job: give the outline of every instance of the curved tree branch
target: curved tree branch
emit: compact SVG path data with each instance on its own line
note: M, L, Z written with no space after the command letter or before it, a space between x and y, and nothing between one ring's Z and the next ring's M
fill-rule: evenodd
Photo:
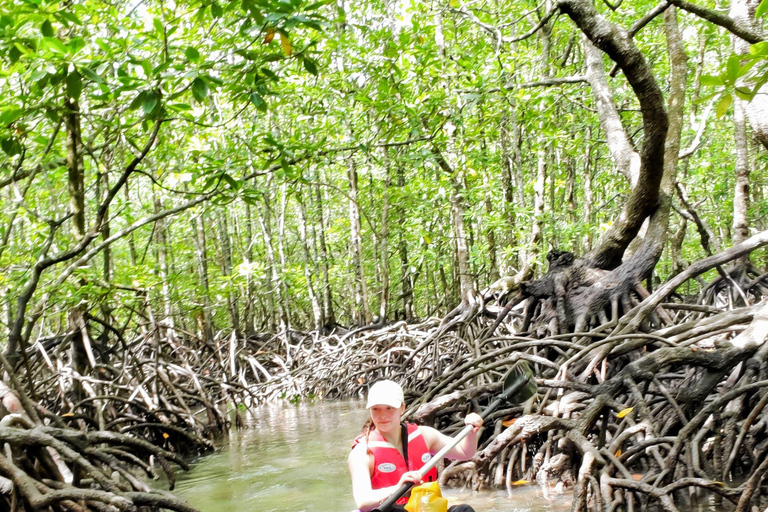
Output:
M700 6L685 0L667 0L672 4L682 9L698 16L712 23L722 27L737 36L752 44L754 44L765 41L765 35L726 15Z
M621 213L610 228L601 238L597 246L585 257L594 267L610 269L618 266L627 247L637 234L645 219L656 209L663 171L664 149L668 125L668 118L662 93L654 76L642 53L634 44L626 31L612 24L596 10L592 3L582 0L561 0L558 4L563 13L567 14L592 42L596 46L609 55L621 68L639 101L643 120L644 142L640 152L641 159L639 177L628 198Z

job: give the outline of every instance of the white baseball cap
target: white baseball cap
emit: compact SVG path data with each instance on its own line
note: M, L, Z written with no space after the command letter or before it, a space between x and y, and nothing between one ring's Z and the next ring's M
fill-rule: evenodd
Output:
M375 383L369 389L366 408L370 408L375 405L387 405L392 407L399 408L404 402L404 394L401 386L396 382L389 380L383 380Z

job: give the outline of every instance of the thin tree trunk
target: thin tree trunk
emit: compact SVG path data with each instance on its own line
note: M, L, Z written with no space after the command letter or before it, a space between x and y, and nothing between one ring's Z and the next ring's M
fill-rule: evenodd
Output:
M409 323L414 320L415 314L413 308L413 289L416 276L411 272L408 255L407 242L404 235L404 226L406 225L405 210L403 206L404 201L400 200L395 203L395 209L397 218L401 229L398 230L398 251L400 259L401 279L404 320ZM397 185L400 191L401 197L404 192L405 184L405 174L402 165L398 164L396 167Z
M499 277L498 252L495 231L491 225L486 227L486 240L488 245L489 263L488 278L490 282L495 282ZM483 172L484 189L486 190L484 205L485 203L486 214L490 220L494 213L494 207L492 201L492 195L490 192L491 186L488 172Z
M585 150L583 170L584 182L584 219L589 226L594 222L592 208L594 203L592 183L592 153L593 149L591 127L586 127L585 141L587 146ZM582 242L583 253L585 253L591 248L592 240L589 230L584 236Z
M741 243L749 237L749 222L748 217L749 203L750 171L749 150L746 125L747 124L746 111L750 108L745 101L735 95L733 104L734 110L734 127L735 149L736 156L734 169L736 176L733 205L732 242L734 246ZM754 16L759 0L733 0L729 14L732 19L739 21L751 28L757 28ZM731 38L734 52L740 56L749 53L750 44L732 34ZM768 127L768 121L762 119L757 122L756 134L759 134L761 123ZM749 260L749 255L739 259L742 264L746 264Z
M741 103L742 111L741 116L748 120L755 138L768 150L768 86L763 85L758 94L750 102L745 102L738 97L734 97L734 105ZM730 8L729 17L738 23L758 33L760 32L760 21L755 19L755 12L761 0L733 0ZM734 35L732 37L735 53L739 55L749 54L750 44ZM734 245L736 235L734 230Z
M85 192L79 105L75 99L67 97L65 101L65 119L68 179L69 205L69 212L72 217L71 233L76 242L80 242L85 236ZM70 348L72 370L79 375L86 375L88 356L86 345L91 340L85 339L87 332L83 317L88 306L82 302L74 306L68 315L68 329L72 336ZM84 388L80 379L73 379L72 391L74 401L78 401L85 397Z
M299 219L299 235L305 255L305 261L303 266L306 283L313 314L314 328L318 333L322 331L324 323L322 306L318 298L313 281L313 276L314 260L310 246L310 240L307 234L307 226L310 225L307 220L306 210L301 191L299 190L296 195L298 205Z
M545 204L545 189L547 174L546 149L542 148L537 153L537 174L534 186L534 198L533 223L531 231L530 248L530 254L533 256L539 252L539 247L542 241L544 208Z
M736 157L735 162L735 169L736 179L733 202L732 245L738 245L749 237L749 226L748 215L749 203L750 169L749 154L743 100L736 98L734 102L734 133ZM749 256L745 256L742 261L746 262Z
M66 133L69 203L69 212L72 216L73 222L71 228L72 234L76 241L81 241L85 233L85 203L83 158L81 150L82 144L81 137L79 104L73 99L68 97L65 101L65 121Z
M221 210L217 210L217 225L221 250L221 268L223 276L231 276L232 272L232 252L228 224L225 212ZM239 301L233 285L229 285L227 292L227 302L233 329L239 337L241 334L240 317L238 305Z
M129 250L129 255L132 268L136 268L138 262L138 258L136 248L134 236L134 232L128 233L127 239ZM131 201L128 182L124 188L124 192L125 200L127 204L131 204Z
M384 170L385 174L381 202L381 217L380 240L379 246L381 265L380 273L381 277L381 286L379 312L378 319L379 323L383 324L387 322L387 315L390 298L389 254L389 210L390 206L389 191L391 184L391 172L390 168L391 164L387 148L383 148L384 166Z
M160 279L162 284L161 290L163 302L163 320L165 324L173 326L173 314L170 293L169 273L166 228L165 219L161 218L156 221L154 230L155 240L154 246L158 257ZM156 214L164 210L163 206L153 187L153 201L155 213Z
M265 206L259 214L260 225L266 250L267 260L267 265L266 274L269 282L268 293L268 302L271 310L270 315L272 325L270 326L273 331L279 327L280 331L286 333L289 327L288 314L284 309L283 288L277 266L274 247L274 242L271 223L271 203L269 197L265 196L264 201ZM277 316L277 322L274 320Z
M456 251L457 267L459 280L461 301L464 302L469 300L474 292L474 287L470 271L469 254L464 216L463 191L460 180L455 177L452 179L453 185L453 192L450 198L453 228L456 242Z
M358 175L355 161L351 156L347 159L349 191L350 250L352 258L352 267L354 278L354 299L355 309L353 313L353 322L358 325L364 325L370 323L370 310L368 302L368 296L363 261L361 226L358 199Z
M194 217L194 222L196 253L198 265L198 275L203 292L203 308L201 321L202 325L201 332L205 342L209 342L213 340L214 327L213 322L212 307L210 297L208 262L206 245L205 224L205 212L201 210L199 214Z
M285 253L285 231L287 203L287 183L283 183L280 191L281 193L280 214L278 220L278 240L277 240L279 260L279 278L278 285L280 286L281 310L283 319L284 327L286 331L291 328L291 314L287 284L287 280L284 278L287 265Z
M318 224L318 238L320 253L320 265L322 277L322 298L324 325L325 330L329 331L335 328L337 324L334 310L331 285L330 286L329 253L327 249L325 231L325 221L324 204L321 191L319 186L315 186L315 204L319 221Z
M244 306L245 334L250 336L256 333L254 316L255 306L255 290L253 274L250 268L246 275L246 292L247 296ZM249 265L253 264L254 260L253 246L254 242L253 223L251 208L250 204L246 203L245 208L246 217L245 222L247 244L245 248L245 254Z

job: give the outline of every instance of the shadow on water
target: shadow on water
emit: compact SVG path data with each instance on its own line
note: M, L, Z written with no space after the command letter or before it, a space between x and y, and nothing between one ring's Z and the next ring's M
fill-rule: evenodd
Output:
M190 472L180 472L175 493L203 512L348 512L354 508L346 459L353 439L358 433L368 414L361 402L337 402L333 403L270 406L258 409L249 429L234 435L220 445L220 450L193 463ZM506 491L490 491L478 493L449 489L443 491L450 503L469 503L479 512L563 512L571 509L570 494L545 497L538 486L522 486L514 489L510 497Z

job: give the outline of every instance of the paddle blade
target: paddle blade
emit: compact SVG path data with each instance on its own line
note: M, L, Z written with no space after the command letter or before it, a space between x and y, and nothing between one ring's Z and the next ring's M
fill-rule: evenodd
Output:
M509 403L521 403L532 397L537 391L537 387L533 377L533 373L527 362L523 360L515 363L506 376L504 382L504 395Z

